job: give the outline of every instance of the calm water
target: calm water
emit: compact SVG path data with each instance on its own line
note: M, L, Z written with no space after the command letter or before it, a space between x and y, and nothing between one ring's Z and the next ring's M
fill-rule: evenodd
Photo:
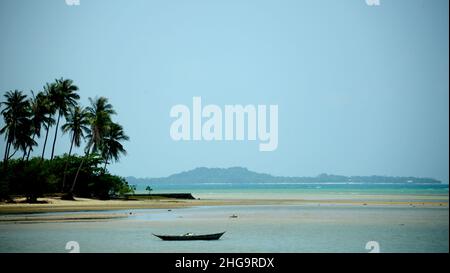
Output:
M356 195L360 194L381 195L442 195L448 198L449 190L449 184L443 184L430 185L422 184L371 184L327 183L229 183L212 183L208 184L200 183L193 183L173 184L161 183L159 184L149 184L153 189L152 193L175 192L179 193L188 192L192 193L196 197L210 198L219 197L233 198L233 196L258 197L258 195L271 195L274 197L279 196L281 199L285 195L336 195ZM136 193L146 193L145 189L147 185L137 185Z
M7 224L0 224L0 252L66 252L65 245L69 240L79 242L81 252L367 252L364 245L369 241L378 241L382 252L449 252L449 208L354 207L318 206L311 205L303 206L282 206L227 206L175 209L171 211L158 209L133 210L134 215L126 218L93 222L82 222ZM203 233L218 232L227 231L219 241L204 241L166 242L155 237L150 233L173 234L180 234L188 232ZM105 213L126 214L131 211L111 211ZM239 218L229 218L233 214L237 214Z
M199 207L168 210L159 209L133 210L133 216L105 221L45 223L0 223L0 252L66 252L65 246L68 241L78 241L82 252L367 252L364 245L369 241L376 241L380 244L381 252L449 252L449 213L448 206L431 208L423 207L354 206L320 205L312 203L308 205L240 206ZM220 184L176 184L150 185L156 192L192 192L195 197L208 198L319 198L350 198L354 195L356 199L369 195L373 198L403 200L420 200L436 202L448 202L448 185L425 185L395 184L372 185L350 184L246 184L239 183ZM187 232L202 233L214 233L227 231L220 241L164 242L150 234L182 234ZM129 210L100 212L127 215ZM139 186L137 192L145 192L145 186ZM229 218L233 214L237 214L239 218Z

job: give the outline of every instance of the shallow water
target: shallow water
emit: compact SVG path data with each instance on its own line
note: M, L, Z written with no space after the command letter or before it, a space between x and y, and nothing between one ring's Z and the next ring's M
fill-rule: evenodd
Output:
M347 198L350 196L372 195L373 196L379 195L381 199L386 196L395 196L399 199L402 195L410 198L415 195L422 196L427 196L427 198L441 198L448 201L449 192L449 188L448 184L413 184L393 183L375 184L353 183L251 183L243 183L236 182L232 183L162 183L149 185L153 188L153 193L161 193L165 192L178 193L192 193L196 198L209 199L214 199L218 198L227 199L256 199L260 198L267 199L329 199L330 197L334 199ZM137 185L136 193L146 193L145 189L147 185Z
M367 252L365 246L368 241L376 241L380 244L381 252L449 252L449 208L376 207L295 205L290 206L278 205L276 206L227 206L199 207L168 210L154 209L100 212L104 213L124 214L133 213L130 217L103 221L68 222L50 223L0 223L0 252L66 252L65 247L67 241L75 241L79 243L81 252ZM151 234L182 234L187 232L202 233L213 233L227 231L219 241L182 241L166 242L155 237ZM237 214L239 218L229 218L233 214Z

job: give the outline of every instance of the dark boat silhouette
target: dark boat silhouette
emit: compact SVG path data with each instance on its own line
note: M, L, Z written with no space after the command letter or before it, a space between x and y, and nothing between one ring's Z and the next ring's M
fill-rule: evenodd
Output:
M191 233L187 233L182 235L162 235L152 234L155 236L163 240L168 241L177 241L196 240L217 240L226 232L221 232L223 233L207 234L199 235Z

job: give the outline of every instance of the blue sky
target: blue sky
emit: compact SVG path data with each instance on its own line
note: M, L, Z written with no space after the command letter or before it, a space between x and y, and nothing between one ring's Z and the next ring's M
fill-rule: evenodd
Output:
M449 182L449 85L448 0L381 0L381 6L367 6L364 0L310 0L306 1L230 0L135 0L131 1L97 0L81 0L81 6L67 6L64 0L1 0L0 5L0 95L11 89L39 91L45 83L59 77L72 78L80 88L81 104L87 105L88 97L107 96L119 114L113 119L123 125L131 140L125 144L129 155L110 167L111 172L125 176L158 177L201 166L214 167L243 166L255 171L291 176L316 175L323 172L347 175L380 175L433 177ZM192 105L192 96L201 96L204 104L277 104L279 108L279 141L277 151L260 153L257 141L227 142L174 142L168 134L172 120L168 113L174 104ZM57 141L56 153L60 154L69 151L69 137ZM0 151L4 152L4 141L2 137Z

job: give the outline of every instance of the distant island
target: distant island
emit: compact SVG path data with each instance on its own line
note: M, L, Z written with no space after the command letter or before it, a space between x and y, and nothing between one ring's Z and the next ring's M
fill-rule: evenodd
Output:
M345 176L339 175L321 174L315 177L297 177L275 176L268 174L254 172L242 167L220 168L211 168L202 167L171 175L167 177L157 178L137 178L132 176L125 178L130 185L137 184L170 183L328 183L366 183L370 184L383 183L400 183L423 184L442 184L441 181L431 178L405 177L379 176L380 175L366 176Z

